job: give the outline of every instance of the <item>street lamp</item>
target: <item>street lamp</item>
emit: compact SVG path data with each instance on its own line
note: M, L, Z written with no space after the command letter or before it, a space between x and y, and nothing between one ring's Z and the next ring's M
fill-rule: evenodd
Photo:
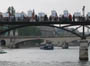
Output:
M84 5L82 9L83 15L84 18L85 16L85 7Z

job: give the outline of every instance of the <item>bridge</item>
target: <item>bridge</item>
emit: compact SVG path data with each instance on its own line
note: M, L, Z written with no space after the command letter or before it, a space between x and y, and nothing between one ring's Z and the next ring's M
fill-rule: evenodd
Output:
M80 52L79 59L82 60L88 60L88 42L86 40L88 36L89 38L90 34L87 35L85 32L85 28L86 28L90 29L89 24L90 26L90 21L76 21L78 22L72 21L56 21L50 22L52 21L47 21L37 22L39 21L33 22L29 22L25 21L19 22L14 21L10 22L2 22L1 20L0 25L1 26L14 26L12 27L2 31L1 33L0 31L0 35L1 35L9 31L24 27L29 26L46 26L53 27L67 31L77 36L78 38L69 39L71 38L67 39L67 38L62 39L58 38L39 38L40 39L45 39L43 40L49 39L50 40L51 39L56 41L57 39L58 41L61 40L63 41L65 39L66 40L81 39L80 44ZM23 38L17 38L16 41L18 41L14 43L13 41L11 42L14 46L17 42L20 42L24 40L28 40L29 39L30 40L35 39L39 39L37 38L29 38L25 39L27 38L21 39ZM82 28L80 27L84 28L82 29L82 33L79 33L75 32L77 29ZM67 27L72 27L70 26L74 26L77 28L75 28L72 32L72 30L67 29ZM10 39L7 39L7 41L10 41ZM77 26L79 27L77 27L75 26ZM57 26L58 25L60 26Z
M8 29L1 32L0 31L0 35L6 32L17 29L18 28L20 28L28 26L48 26L57 28L62 29L66 31L71 32L73 34L74 34L82 39L86 39L86 37L90 36L90 33L89 35L85 35L85 28L86 26L89 30L90 28L88 25L90 25L90 22L89 21L85 21L79 22L80 21L76 22L75 21L71 21L67 22L69 21L65 22L61 21L57 21L49 22L51 21L45 22L47 21L37 22L18 22L12 21L14 22L0 22L0 25L3 26L12 25L13 26L14 24L14 27ZM73 32L81 27L83 27L83 29L82 34L78 34L75 32ZM71 30L66 29L66 27L71 27L72 26L78 26L75 30L71 31ZM65 25L63 26L54 26L56 25Z
M78 40L79 42L80 38L78 37L21 37L17 36L19 37L0 37L0 40L3 40L3 38L6 42L6 46L9 47L13 46L12 47L14 48L16 44L20 43L21 42L32 40L39 40L37 39L41 40L40 39L45 41L41 43L46 43L46 40L48 40L52 42L54 44L59 46L60 45L65 41L69 42L74 40ZM13 42L15 43L10 43ZM88 39L89 39L89 38L88 37ZM71 39L71 40L70 41L70 39ZM59 44L58 45L58 43L59 43ZM10 46L10 45L11 45L12 46Z

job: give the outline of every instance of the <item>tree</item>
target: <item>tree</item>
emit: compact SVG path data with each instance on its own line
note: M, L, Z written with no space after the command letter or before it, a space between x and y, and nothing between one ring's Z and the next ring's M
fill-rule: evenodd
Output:
M18 34L21 36L40 36L41 34L40 29L33 26L34 27L26 27L18 29L16 30L18 30Z
M11 7L12 11L12 16L15 16L15 10L13 6Z
M12 6L8 8L7 12L9 15L10 20L9 18L10 22L14 20L15 20L15 10L13 6ZM13 34L15 35L15 30L13 30ZM8 26L8 28L14 27L12 26ZM8 35L10 35L10 32L8 32ZM10 17L14 16L13 17L13 18Z
M7 12L9 15L10 16L15 16L15 10L13 6L11 7L9 7L7 11Z

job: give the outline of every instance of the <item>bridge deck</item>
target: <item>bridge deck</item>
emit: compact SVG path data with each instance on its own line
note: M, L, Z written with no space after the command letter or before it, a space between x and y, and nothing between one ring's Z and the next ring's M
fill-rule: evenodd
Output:
M38 22L22 22L24 21L20 22L14 22L16 21L8 22L1 22L0 20L0 25L28 25L26 24L33 26L45 26L46 24L46 26L54 24L65 24L78 25L90 25L90 21L75 22L73 21L65 22L56 21L50 22L51 21L44 22L46 21Z

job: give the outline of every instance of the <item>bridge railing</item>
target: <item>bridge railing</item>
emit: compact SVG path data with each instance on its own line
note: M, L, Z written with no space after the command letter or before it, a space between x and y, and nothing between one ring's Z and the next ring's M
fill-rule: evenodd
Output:
M58 22L71 22L72 21L76 22L80 21L78 22L86 21L90 21L90 18L88 17L79 16L79 17L72 16L64 17L63 15L60 17L56 16L58 17L50 17L52 16L48 17L47 16L41 17L35 16L35 18L33 20L32 17L23 17L21 20L21 17L4 17L0 18L0 22L55 22L53 21Z

